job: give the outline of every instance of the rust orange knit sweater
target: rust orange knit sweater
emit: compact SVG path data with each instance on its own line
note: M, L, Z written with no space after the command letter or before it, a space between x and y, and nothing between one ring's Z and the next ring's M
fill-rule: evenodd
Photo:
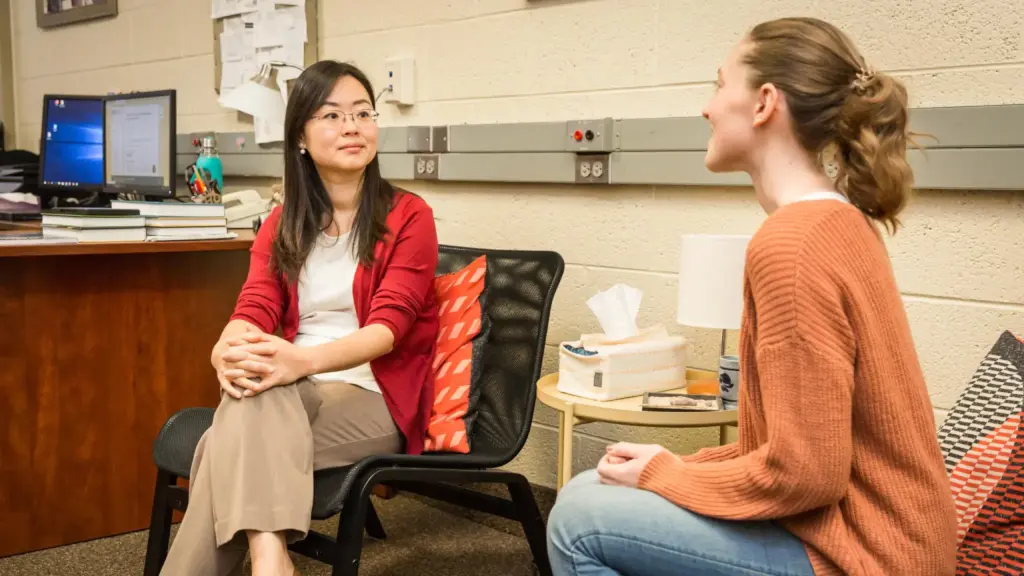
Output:
M833 200L812 200L785 205L769 217L749 243L745 271L745 304L740 339L739 442L680 458L665 451L650 461L638 484L698 514L725 519L774 520L803 541L816 574L887 575L945 575L954 573L956 516L936 434L934 415L888 256L877 229L853 206Z

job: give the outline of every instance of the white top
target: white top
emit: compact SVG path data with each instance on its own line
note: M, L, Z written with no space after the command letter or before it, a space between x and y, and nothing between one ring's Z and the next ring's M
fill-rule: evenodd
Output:
M813 192L794 200L797 202L801 201L824 200L829 199L841 201L845 203L850 203L849 199L845 196L835 191L826 190L824 191Z
M320 234L301 271L298 285L299 325L295 345L303 347L315 346L343 338L359 329L353 298L353 286L357 265L350 243L350 233L336 237ZM320 374L309 377L315 382L346 382L379 393L380 389L368 363L346 370Z

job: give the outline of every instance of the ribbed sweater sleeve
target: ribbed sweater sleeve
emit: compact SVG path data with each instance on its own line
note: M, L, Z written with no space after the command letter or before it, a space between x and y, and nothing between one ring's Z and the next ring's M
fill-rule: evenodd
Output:
M764 418L764 440L747 452L728 447L683 459L666 452L652 459L641 475L639 486L659 494L681 506L706 516L740 520L771 519L789 516L838 502L848 488L852 454L853 336L844 309L841 285L833 276L835 248L821 250L828 239L815 234L801 234L771 229L749 245L745 287L746 305L756 311L756 338L741 343L741 366L756 366L758 385L741 403L757 403Z
M740 455L739 447L737 443L732 443L727 445L704 448L693 454L687 455L680 455L679 460L683 462L718 462L731 459Z

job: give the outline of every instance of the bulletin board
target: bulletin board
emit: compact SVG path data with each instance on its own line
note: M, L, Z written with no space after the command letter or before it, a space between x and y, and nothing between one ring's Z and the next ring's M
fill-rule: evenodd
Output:
M304 48L304 68L318 61L318 21L317 0L305 0L305 6L307 38ZM213 34L214 76L214 89L218 95L221 91L221 82L223 67L220 37L224 29L224 18L214 19Z

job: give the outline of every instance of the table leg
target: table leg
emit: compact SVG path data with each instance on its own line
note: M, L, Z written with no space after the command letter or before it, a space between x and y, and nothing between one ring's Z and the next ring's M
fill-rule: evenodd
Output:
M728 434L728 426L723 424L720 428L720 445L724 445L727 444Z
M558 428L556 478L556 491L560 490L564 484L563 475L563 463L564 457L563 450L564 438L566 431L566 414L560 411L558 414L559 423Z
M571 479L573 458L572 454L573 446L573 431L575 422L574 407L573 403L567 403L566 407L561 416L562 420L561 422L559 438L557 485L556 490L560 491L563 486Z

